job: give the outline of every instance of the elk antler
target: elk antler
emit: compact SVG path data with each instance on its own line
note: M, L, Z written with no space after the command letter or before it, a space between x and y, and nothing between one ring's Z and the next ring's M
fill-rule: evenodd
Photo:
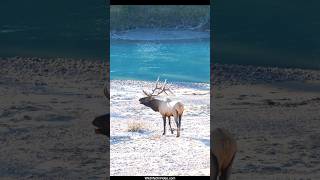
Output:
M147 93L146 91L142 90L145 95L150 96L157 96L164 92L164 93L168 95L169 94L165 91L169 91L172 95L173 94L171 90L167 87L166 86L167 82L166 78L164 83L161 87L157 86L159 85L159 78L158 76L156 83L156 85L154 86L156 86L152 91L151 93ZM156 93L155 95L156 90L160 90Z

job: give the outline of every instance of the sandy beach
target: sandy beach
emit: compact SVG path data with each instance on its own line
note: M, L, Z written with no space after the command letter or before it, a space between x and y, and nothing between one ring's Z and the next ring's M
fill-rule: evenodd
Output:
M320 72L312 70L292 69L266 68L261 67L216 65L214 71L214 80L212 116L212 122L213 128L219 127L223 127L231 131L237 139L238 143L238 152L235 160L231 179L320 179L320 128L320 82L319 80Z
M208 149L208 128L204 127L210 114L212 119L212 128L223 127L232 132L238 141L238 151L235 161L231 179L320 179L320 173L320 117L320 71L308 70L270 68L216 64L213 70L213 106L210 113L206 102L210 96L201 93L206 90L207 86L192 86L184 84L174 85L173 89L178 89L177 98L188 97L187 106L194 104L192 111L187 111L182 121L181 139L169 133L162 137L162 121L158 114L132 100L142 96L141 89L148 88L151 84L135 81L116 81L111 87L120 91L111 91L113 120L111 128L111 161L116 164L110 167L112 173L122 175L126 173L122 167L125 163L132 174L151 175L163 174L170 162L173 168L168 175L204 175L208 173L206 154ZM102 90L104 83L101 71L102 63L94 61L66 59L16 58L0 58L0 143L1 147L0 164L1 179L104 179L107 173L108 149L107 143L109 139L104 136L94 134L94 128L91 123L94 117L104 114L108 108ZM127 132L128 125L137 121L143 122L142 132ZM128 111L124 114L119 110L120 104L129 107ZM126 88L127 96L123 96L121 88ZM139 155L145 157L147 161L138 160ZM197 118L205 123L193 123ZM157 163L162 166L150 166ZM200 92L194 96L192 92Z
M94 61L62 59L22 58L17 57L0 59L0 145L0 179L106 179L108 155L107 137L93 133L95 128L90 124L94 118L107 112L107 104L102 91L104 83L101 73L102 63Z

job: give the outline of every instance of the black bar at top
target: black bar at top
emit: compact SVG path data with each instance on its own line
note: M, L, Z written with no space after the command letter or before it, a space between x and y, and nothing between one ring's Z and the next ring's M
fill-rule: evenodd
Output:
M210 0L110 0L110 4L113 5L210 5Z

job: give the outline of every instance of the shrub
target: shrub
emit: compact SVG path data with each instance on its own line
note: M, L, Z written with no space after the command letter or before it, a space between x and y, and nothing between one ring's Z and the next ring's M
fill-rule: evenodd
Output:
M128 132L142 132L144 128L144 124L139 122L130 122L128 125Z

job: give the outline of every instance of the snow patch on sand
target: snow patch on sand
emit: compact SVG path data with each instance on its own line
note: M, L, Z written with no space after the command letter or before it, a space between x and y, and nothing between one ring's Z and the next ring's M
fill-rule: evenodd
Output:
M181 137L176 138L176 131L171 135L167 121L167 134L163 136L163 122L160 114L144 106L139 103L139 98L143 97L142 89L151 90L154 86L154 82L123 80L111 80L111 119L110 156L111 168L110 175L139 175L144 176L149 175L172 175L176 176L181 175L209 175L210 161L210 103L209 84L189 83L176 83L170 85L171 89L175 94L168 97L172 100L178 100L185 104L185 111L181 123ZM128 126L133 123L138 123L142 124L141 131L137 132L128 132ZM175 130L176 126L172 117L172 125ZM166 96L161 96L158 98L166 98Z

